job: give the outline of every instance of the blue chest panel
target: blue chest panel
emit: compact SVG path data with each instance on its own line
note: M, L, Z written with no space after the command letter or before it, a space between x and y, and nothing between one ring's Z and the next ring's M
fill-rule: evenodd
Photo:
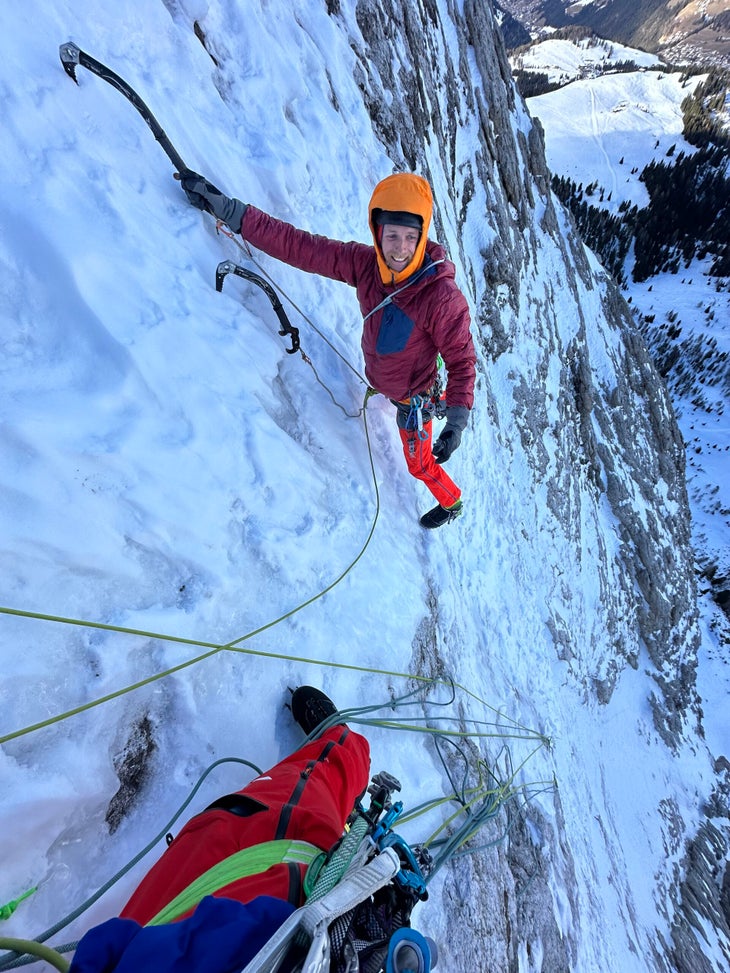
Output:
M405 347L415 326L415 322L394 304L390 302L383 310L376 345L376 352L380 355L387 355L402 351Z

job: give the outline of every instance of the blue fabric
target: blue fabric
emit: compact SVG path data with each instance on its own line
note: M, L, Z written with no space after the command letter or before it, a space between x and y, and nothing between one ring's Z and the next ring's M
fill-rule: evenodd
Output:
M403 310L394 303L388 303L383 310L376 343L376 352L380 355L388 355L403 351L412 333L415 323ZM436 270L436 266L430 256L426 255L422 266L400 288L404 290L424 277L432 276Z
M398 307L391 302L383 309L376 345L377 354L384 355L396 353L404 349L416 323Z
M131 919L115 918L91 929L79 942L69 973L191 973L239 973L295 909L291 904L273 897L261 896L246 904L229 899L208 896L201 901L192 916L179 922L158 926L143 927Z

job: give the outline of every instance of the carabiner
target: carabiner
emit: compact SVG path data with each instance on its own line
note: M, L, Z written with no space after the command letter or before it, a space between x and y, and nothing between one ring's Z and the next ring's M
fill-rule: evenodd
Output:
M423 410L424 400L421 396L417 395L410 398L410 411L406 421L406 429L416 429L419 440L425 440L428 436L428 431L424 429L423 416Z

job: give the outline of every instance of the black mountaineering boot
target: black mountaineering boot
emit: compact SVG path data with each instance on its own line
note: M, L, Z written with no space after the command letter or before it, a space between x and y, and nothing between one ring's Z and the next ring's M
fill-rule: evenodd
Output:
M295 721L308 736L323 722L337 713L337 708L329 697L321 691L313 687L307 686L302 686L293 691L290 704L293 717Z
M438 505L430 510L420 518L420 523L424 528L431 529L437 528L450 522L463 513L463 505L460 499L456 503L449 507Z

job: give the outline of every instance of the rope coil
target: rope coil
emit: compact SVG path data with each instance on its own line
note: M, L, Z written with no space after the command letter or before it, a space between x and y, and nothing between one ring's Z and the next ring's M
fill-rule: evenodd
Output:
M428 734L434 740L438 756L452 791L425 802L399 817L399 825L406 824L435 809L453 803L457 807L431 835L419 844L429 855L428 883L442 867L458 856L476 853L502 840L513 824L509 821L504 833L488 844L463 849L465 844L504 807L528 787L545 789L554 787L554 781L536 781L529 785L516 785L516 777L530 758L542 747L550 744L548 739L516 721L507 718L472 692L452 682L432 678L422 680L415 688L385 703L340 710L321 724L307 739L314 739L331 726L341 723ZM217 760L206 769L186 799L160 831L135 857L78 907L35 939L36 944L44 943L84 913L162 841L180 818L212 771L223 764L238 763L250 768L258 776L264 771L244 758L227 757ZM460 744L464 739L511 739L532 743L534 747L516 769L508 762L504 780L481 759L474 764ZM474 726L474 730L445 728L437 724L446 720L457 721L455 716L436 717L432 715L378 718L372 715L383 710L396 711L408 706L446 708L455 702L457 689L495 714L495 723L459 716ZM362 833L367 830L367 820L359 816L333 856L331 870L325 866L315 878L316 898L327 893L348 868L362 843ZM36 961L30 950L22 946L22 955L17 951L0 957L0 973ZM463 765L463 779L458 784L442 750L446 745ZM449 698L439 701L429 697L432 690L448 686ZM76 942L55 948L57 954L74 951ZM476 780L468 784L470 770L474 771Z

